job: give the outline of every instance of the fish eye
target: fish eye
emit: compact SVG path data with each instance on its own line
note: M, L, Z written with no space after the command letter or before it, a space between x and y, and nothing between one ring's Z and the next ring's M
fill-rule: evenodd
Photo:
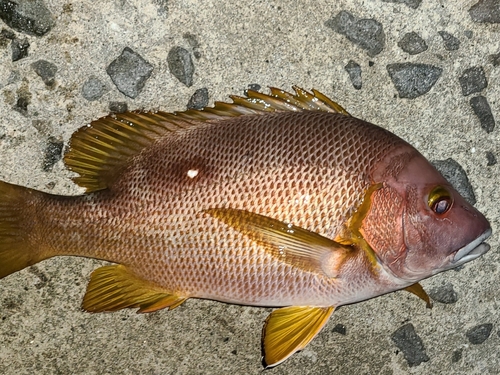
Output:
M428 205L435 214L441 215L447 212L451 208L453 201L451 194L445 188L441 186L436 186L430 193L428 199Z

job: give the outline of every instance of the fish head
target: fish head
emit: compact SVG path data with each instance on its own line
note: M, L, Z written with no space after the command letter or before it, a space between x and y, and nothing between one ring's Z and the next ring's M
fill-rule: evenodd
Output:
M364 238L374 251L382 265L398 278L410 282L415 282L443 271L454 268L477 258L489 250L489 245L483 242L491 233L491 227L486 218L460 195L453 187L422 155L412 148L411 151L390 157L374 172L374 177L382 181L382 187L372 194L370 208L362 223L360 230Z

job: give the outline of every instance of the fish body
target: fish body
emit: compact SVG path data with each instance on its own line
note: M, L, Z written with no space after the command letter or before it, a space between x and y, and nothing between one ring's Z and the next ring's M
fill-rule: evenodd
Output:
M82 307L90 311L112 311L133 306L144 312L176 307L188 298L205 298L246 305L282 307L269 316L264 332L265 364L273 366L304 347L327 321L334 308L407 287L425 299L425 292L415 283L438 272L458 266L483 254L490 247L482 242L492 233L486 218L464 200L416 149L390 132L352 116L318 92L296 89L296 96L273 88L269 96L250 91L249 98L233 97L234 104L216 103L215 108L174 114L133 112L105 117L74 133L65 157L66 166L80 175L74 181L88 190L85 195L73 197L56 196L2 183L0 209L0 276L5 276L36 262L57 255L76 255L111 261L119 265L102 267L93 273Z

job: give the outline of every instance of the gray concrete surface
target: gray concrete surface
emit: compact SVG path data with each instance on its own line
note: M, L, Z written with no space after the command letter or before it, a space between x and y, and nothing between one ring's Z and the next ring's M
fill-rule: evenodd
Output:
M500 51L499 0L398 1L366 0L305 1L153 0L76 1L58 0L1 0L0 47L0 179L58 194L78 194L59 158L62 146L77 128L109 112L109 106L148 109L183 110L197 89L207 88L210 102L226 99L228 94L241 94L250 85L315 88L334 98L354 115L383 126L409 141L431 160L455 159L465 170L475 194L476 206L490 219L494 232L489 253L458 271L449 271L422 282L437 300L431 311L415 297L401 291L337 310L324 330L307 348L268 373L279 374L500 374L499 212L499 129L493 125L500 119ZM89 259L55 258L0 280L0 374L260 374L260 337L262 324L270 310L222 304L192 299L174 311L140 315L130 311L92 315L79 310L88 276L100 263ZM115 84L106 70L127 46L147 62L126 65L121 83ZM415 64L391 81L401 63Z

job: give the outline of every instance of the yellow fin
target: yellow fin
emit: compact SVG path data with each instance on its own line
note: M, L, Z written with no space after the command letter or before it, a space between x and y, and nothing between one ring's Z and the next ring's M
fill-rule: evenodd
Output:
M421 299L426 302L426 307L428 308L432 308L432 303L429 296L428 295L423 288L420 283L415 283L405 288L404 290L411 293L415 295Z
M232 117L263 114L268 112L281 111L299 111L306 110L323 111L348 115L344 109L316 90L311 93L294 86L295 95L271 87L271 93L267 95L248 89L247 97L231 96L233 103L216 102L213 107L208 107L201 110L189 110L182 112L169 113L163 112L146 112L136 111L110 115L94 121L90 125L80 128L71 138L68 149L64 157L65 164L70 170L80 175L72 180L89 192L105 189L110 186L133 156L159 139L175 132L198 125L202 123L218 121Z
M297 351L302 350L319 332L326 323L333 312L335 307L298 307L293 306L274 310L267 319L263 329L262 343L264 356L263 360L266 368L273 367L281 363Z
M206 209L204 212L216 218L255 241L279 260L307 271L322 273L329 277L337 277L337 272L346 256L353 251L352 247L342 245L311 231L258 214L243 210L224 208Z
M139 308L138 312L144 313L151 312L168 307L171 310L183 303L188 298L170 293L145 280L141 279L136 276L123 265L113 265L99 268L92 273L90 282L83 300L82 308L90 312L115 311L126 308Z
M3 182L0 182L0 278L4 277L29 266L48 258L54 254L45 253L45 250L33 244L30 240L30 234L36 221L29 216L32 212L28 209L32 203L32 199L36 197L45 194L24 187L18 186Z

